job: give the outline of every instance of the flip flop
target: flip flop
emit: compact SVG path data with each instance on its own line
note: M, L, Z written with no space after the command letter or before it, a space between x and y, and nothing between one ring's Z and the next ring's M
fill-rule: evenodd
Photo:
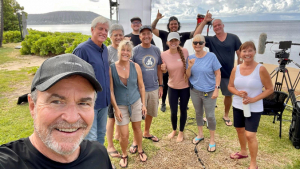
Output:
M212 145L209 143L209 147L207 149L208 152L215 152L216 150L216 143ZM212 148L215 147L215 150L211 151L209 150Z
M113 158L120 158L121 156L117 150L116 151L112 151L108 152L109 156L111 156ZM113 154L117 154L119 156L113 156Z
M126 166L122 166L119 162L120 167L123 168L127 168L128 164L128 155L125 157L121 156L121 160L123 160L125 164L125 158L127 161Z
M159 140L156 136L150 135L152 136L148 137L143 136L143 138L152 140L154 142L159 142ZM153 138L157 138L157 140L153 140Z
M231 125L226 124L232 121L228 120L226 120L223 116L223 119L226 125L229 126L233 126Z
M135 154L137 152L138 146L139 145L133 145L133 144L129 147L135 149L134 151L130 151L130 148L129 151L131 154Z
M232 156L231 154L230 157L232 159L238 159L247 158L248 156L249 155L244 156L244 155L239 154L239 152L236 153ZM236 156L238 157L233 157Z
M200 143L203 139L204 141L204 136L203 138L199 138L196 136L192 141L192 142L194 145L198 145L198 143ZM195 139L196 143L194 141Z
M145 154L144 150L141 151L143 152L138 152L140 159L141 162L146 162L147 161L147 157L145 161L144 161L140 158L142 157L143 159L143 154Z

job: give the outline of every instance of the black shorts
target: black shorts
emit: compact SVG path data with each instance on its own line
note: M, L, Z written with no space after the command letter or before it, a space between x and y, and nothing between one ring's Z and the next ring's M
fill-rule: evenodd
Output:
M110 104L108 108L108 118L114 118L114 112L112 104Z
M258 129L260 119L262 112L254 112L256 113L251 112L251 117L244 117L244 115L243 110L238 109L234 107L233 108L234 126L234 127L239 128L245 128L246 131L255 132L257 132L257 127Z

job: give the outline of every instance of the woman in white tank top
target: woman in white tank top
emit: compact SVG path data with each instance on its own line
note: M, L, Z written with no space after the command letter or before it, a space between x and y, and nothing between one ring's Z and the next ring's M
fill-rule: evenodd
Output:
M270 95L273 91L273 87L272 82L270 76L265 67L258 63L254 61L254 57L256 53L256 49L254 43L251 41L247 41L241 45L240 49L241 57L244 61L243 63L237 66L232 70L228 87L229 91L234 94L233 101L232 106L233 104L234 123L239 139L241 149L238 153L233 153L229 156L233 159L239 159L248 157L248 153L246 147L248 141L249 152L250 151L251 160L249 168L254 169L258 168L256 161L257 154L258 150L258 144L256 134L259 123L261 112L263 112L263 103L262 99ZM250 104L251 117L244 117L243 110L243 104ZM264 85L265 90L261 91Z

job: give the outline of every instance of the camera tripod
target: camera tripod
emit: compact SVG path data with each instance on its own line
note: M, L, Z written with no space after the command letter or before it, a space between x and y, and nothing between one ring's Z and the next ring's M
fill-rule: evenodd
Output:
M270 74L272 80L276 75L274 90L277 91L281 91L284 81L288 90L288 98L287 98L285 103L287 104L289 100L290 98L293 106L293 107L296 106L296 97L294 92L299 82L300 78L300 70L293 85L289 74L288 68L287 70L286 65L287 64L291 62L292 62L297 66L300 68L300 65L296 63L289 59L284 58L286 59L280 59L279 62L280 63L279 67L276 67ZM281 72L282 74L281 80L280 82L279 75Z

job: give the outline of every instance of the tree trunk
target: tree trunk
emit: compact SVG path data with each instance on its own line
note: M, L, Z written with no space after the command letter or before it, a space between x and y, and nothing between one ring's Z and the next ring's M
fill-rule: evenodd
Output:
M3 0L0 0L0 47L2 47L3 33L4 26L3 21Z

